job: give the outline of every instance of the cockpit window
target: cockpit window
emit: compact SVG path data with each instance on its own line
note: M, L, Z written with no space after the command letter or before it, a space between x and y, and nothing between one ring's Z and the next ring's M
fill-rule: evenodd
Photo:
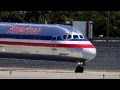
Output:
M66 39L67 35L65 35L64 34L63 39Z
M68 39L72 38L71 37L71 35L68 35Z
M84 36L82 35L63 35L63 38L64 40L69 39L73 39L71 38L76 39L84 39Z
M63 35L63 39L66 40L67 39L71 39L73 37L70 35Z
M73 39L74 37L75 39L80 37L77 35L73 35Z
M79 34L80 38L84 38L81 34L80 36Z

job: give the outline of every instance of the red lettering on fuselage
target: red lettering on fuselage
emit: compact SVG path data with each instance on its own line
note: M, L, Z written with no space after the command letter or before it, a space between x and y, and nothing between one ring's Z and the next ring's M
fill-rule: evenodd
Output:
M28 27L30 28L21 27L17 27L14 26L10 27L10 28L7 33L10 34L30 34L31 35L36 34L40 34L41 30L41 28L34 28Z

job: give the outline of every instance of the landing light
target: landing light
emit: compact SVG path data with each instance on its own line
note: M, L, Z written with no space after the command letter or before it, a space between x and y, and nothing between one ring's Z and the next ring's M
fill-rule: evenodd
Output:
M78 65L83 65L83 62L79 62Z
M80 65L83 65L83 62L80 62Z

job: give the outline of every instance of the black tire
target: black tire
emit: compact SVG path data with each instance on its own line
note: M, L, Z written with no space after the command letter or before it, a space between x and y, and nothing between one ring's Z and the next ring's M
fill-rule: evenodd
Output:
M83 66L78 65L76 68L75 73L83 73L84 69Z

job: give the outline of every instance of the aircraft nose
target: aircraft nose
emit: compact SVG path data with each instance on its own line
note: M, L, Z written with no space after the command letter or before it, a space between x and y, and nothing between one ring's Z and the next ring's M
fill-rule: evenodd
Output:
M88 59L86 60L91 60L95 58L96 54L96 48L84 48L83 51L83 58Z

